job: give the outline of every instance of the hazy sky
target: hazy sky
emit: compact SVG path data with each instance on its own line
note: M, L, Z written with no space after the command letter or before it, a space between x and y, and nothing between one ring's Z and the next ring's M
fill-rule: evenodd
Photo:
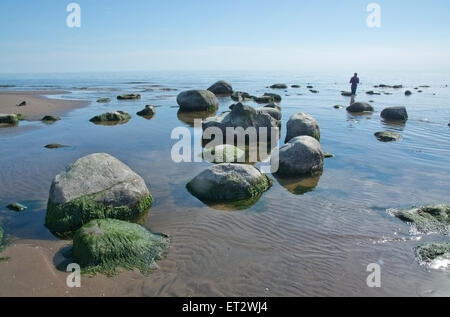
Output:
M450 0L386 0L374 1L352 0L175 0L80 0L76 1L54 0L0 0L0 72L63 72L157 70L309 70L402 70L406 69L450 71ZM69 28L66 24L66 6L73 1L81 5L81 28ZM381 8L381 28L369 28L365 22L369 14L366 9L370 2L377 2Z

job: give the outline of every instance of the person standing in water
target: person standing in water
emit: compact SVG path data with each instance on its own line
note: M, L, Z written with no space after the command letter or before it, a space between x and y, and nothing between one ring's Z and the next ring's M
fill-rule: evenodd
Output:
M351 86L351 90L353 97L354 95L355 97L358 86L359 82L360 83L357 72L356 74L355 72L354 77L353 76L350 80Z

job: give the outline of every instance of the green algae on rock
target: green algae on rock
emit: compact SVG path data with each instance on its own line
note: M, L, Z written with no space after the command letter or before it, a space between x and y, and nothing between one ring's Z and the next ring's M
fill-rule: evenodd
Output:
M432 243L430 244L422 245L415 249L416 254L421 264L425 264L429 265L433 269L445 269L450 267L450 243Z
M440 233L444 234L449 235L450 231L450 206L445 204L430 206L425 206L404 211L400 211L394 212L394 215L401 220L408 223L412 224L419 232L426 233Z
M124 164L115 158L105 153L98 153L89 155L78 160L64 172L56 176L52 184L47 208L46 223L47 228L55 235L64 238L69 237L77 230L85 224L94 219L114 218L133 222L138 221L148 212L152 205L153 199L143 179Z
M19 123L19 119L17 115L15 114L0 114L0 124L15 125L16 125Z
M92 221L85 225L76 232L74 236L72 254L73 260L81 266L83 273L92 274L99 273L109 275L115 274L119 268L130 270L138 269L144 274L149 273L156 261L161 260L165 249L169 246L169 240L166 236L154 234L145 228L139 225L115 219L98 219Z
M117 111L113 112L110 112L106 113L96 116L91 119L90 118L90 122L98 124L117 123L124 123L128 122L131 118L131 117L132 116L125 112L121 111Z

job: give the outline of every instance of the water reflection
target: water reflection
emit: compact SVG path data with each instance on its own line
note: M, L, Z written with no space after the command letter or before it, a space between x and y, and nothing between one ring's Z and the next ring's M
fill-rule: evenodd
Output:
M314 176L292 177L282 177L278 175L274 175L280 185L286 189L291 193L295 195L303 195L314 190L318 185L320 181L322 174L319 174Z
M194 127L194 121L198 119L199 120L204 120L210 117L212 117L216 115L217 111L196 111L192 112L184 111L179 110L177 114L178 119L183 123L184 123L190 126L190 127Z

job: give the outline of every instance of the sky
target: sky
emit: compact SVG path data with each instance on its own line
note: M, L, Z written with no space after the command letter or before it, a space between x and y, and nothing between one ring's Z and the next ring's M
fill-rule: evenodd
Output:
M152 0L0 0L0 73L78 72L176 70L182 71L205 70L255 71L260 70L278 71L374 70L388 70L450 71L450 0L380 0L376 1L348 0ZM72 2L79 3L81 10L81 28L69 28L66 23L68 6ZM381 28L370 28L367 24L367 5L373 2L379 4Z

